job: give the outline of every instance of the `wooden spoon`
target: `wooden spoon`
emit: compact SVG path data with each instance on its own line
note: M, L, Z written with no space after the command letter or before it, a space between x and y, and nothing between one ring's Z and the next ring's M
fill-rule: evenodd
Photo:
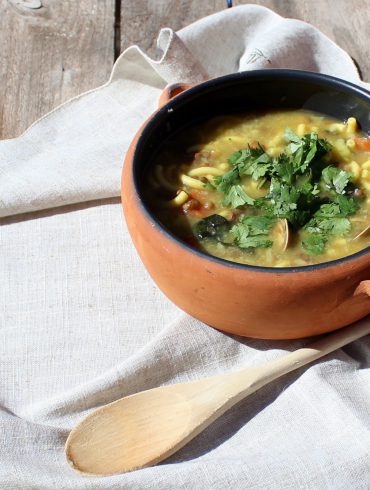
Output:
M365 335L370 333L370 316L360 322L323 337L315 343L260 366L196 381L164 386L128 396L97 409L80 422L71 432L65 446L66 457L71 466L79 472L103 476L130 471L158 463L173 454L239 401L275 379L323 356Z

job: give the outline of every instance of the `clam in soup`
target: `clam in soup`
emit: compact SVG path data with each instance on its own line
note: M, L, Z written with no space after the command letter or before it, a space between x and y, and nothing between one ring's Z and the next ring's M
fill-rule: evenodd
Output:
M334 260L357 252L369 246L370 228L370 140L361 131L355 118L351 117L343 123L321 114L300 110L291 110L241 116L221 116L182 131L164 143L148 172L148 199L152 209L164 226L185 242L211 255L238 263L270 267L297 267Z

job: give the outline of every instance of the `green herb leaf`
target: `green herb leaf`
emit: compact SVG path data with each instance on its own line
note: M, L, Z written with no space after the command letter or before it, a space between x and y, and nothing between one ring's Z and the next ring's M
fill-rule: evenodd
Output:
M309 221L305 228L311 233L323 233L327 235L331 234L336 235L344 235L348 233L351 229L351 225L350 221L346 218L338 217L334 217L330 218L314 218Z
M245 215L240 218L238 223L232 227L231 232L234 237L234 243L241 248L255 248L259 247L266 248L272 246L272 241L268 238L268 234L272 226L276 221L275 217L261 216L247 216Z
M240 176L245 175L249 175L255 180L265 176L269 172L272 163L272 159L265 151L263 147L260 145L256 148L249 148L238 151L231 154L228 160L230 164L237 168Z
M287 155L283 153L283 154L279 155L277 159L274 160L272 167L272 171L275 176L279 178L284 182L288 184L292 184L293 176L295 172L295 169L293 164L293 160Z
M344 216L348 216L354 214L358 209L359 205L358 201L353 198L345 196L340 195L336 196L335 201L339 206L341 215Z
M238 169L234 168L223 175L221 176L216 176L214 177L214 181L216 185L218 191L225 193L229 192L230 188L234 185L240 182L240 178Z
M292 155L294 166L297 172L304 173L311 162L315 159L317 160L330 151L331 145L326 140L318 138L317 133L312 132L307 134L300 138L288 128L285 132L285 138L290 142L287 147L288 152Z
M248 204L249 205L253 205L255 200L246 194L246 193L240 185L233 185L225 195L223 202L224 207L230 205L234 208Z
M325 248L325 245L327 241L327 237L321 234L313 234L308 236L302 241L302 245L305 250L306 250L308 254L313 255L319 255L323 253Z
M307 184L299 188L285 184L274 178L271 182L270 192L268 196L270 200L270 206L267 208L269 213L279 218L284 218L288 220L291 225L295 228L299 227L305 224L309 218L311 213L310 210L312 203L317 197L312 193L314 189L311 184Z
M347 186L350 181L351 177L350 173L346 172L346 171L333 166L327 166L322 172L322 179L326 187L326 188L335 190L336 193L340 194L344 194Z
M235 208L246 205L253 206L263 216L243 216L227 236L234 236L234 244L242 248L269 247L272 243L268 236L272 225L277 219L287 219L293 229L305 228L305 235L302 244L307 252L315 255L323 252L329 235L346 235L351 230L351 224L347 217L358 210L358 200L348 196L351 188L350 173L326 163L322 159L331 149L331 145L324 139L319 138L317 133L312 132L300 137L288 128L285 132L285 137L288 143L284 152L274 158L267 154L260 144L255 148L247 147L231 154L228 160L233 168L223 176L215 178L217 190L224 193L223 205ZM244 190L241 184L245 179L245 175L264 183L271 182L268 194L262 198L253 199Z
M242 235L237 238L236 237L235 243L241 248L268 248L272 246L273 242L269 239L265 237L255 236L250 237Z

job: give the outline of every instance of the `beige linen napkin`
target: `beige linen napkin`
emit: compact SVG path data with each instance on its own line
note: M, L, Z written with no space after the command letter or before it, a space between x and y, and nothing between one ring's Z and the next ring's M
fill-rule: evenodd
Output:
M103 479L79 476L70 469L64 459L63 446L69 429L92 409L126 395L163 384L185 381L246 366L256 365L303 345L305 341L279 342L235 338L216 331L182 313L157 290L140 263L124 225L119 199L121 166L127 146L143 120L155 109L161 89L168 83L180 80L193 82L236 71L264 68L290 67L324 72L361 83L350 57L314 28L299 21L285 19L262 7L246 6L231 9L201 20L177 33L165 28L158 39L164 55L158 60L151 60L136 47L130 47L118 60L107 85L72 100L38 121L20 138L0 142L0 255L0 487L6 489L266 489L367 489L370 471L370 339L363 339L329 356L317 364L275 382L238 405L178 453L159 466Z

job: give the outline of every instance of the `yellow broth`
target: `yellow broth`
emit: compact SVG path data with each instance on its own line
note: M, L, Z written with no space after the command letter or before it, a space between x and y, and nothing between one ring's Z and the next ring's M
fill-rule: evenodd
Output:
M369 245L369 232L364 232L370 223L370 142L361 131L354 117L342 122L320 114L301 110L286 110L265 113L218 117L183 131L164 144L148 174L148 199L153 210L163 225L184 241L198 249L220 258L240 263L271 267L295 267L330 261L358 252ZM323 159L327 165L333 165L351 173L351 187L359 206L356 212L349 216L350 230L342 234L328 236L323 253L315 255L308 253L301 244L307 234L304 228L294 229L289 225L289 241L286 234L285 222L279 218L268 233L273 245L266 248L240 248L232 243L222 243L209 236L199 240L194 232L194 226L207 216L219 215L234 223L242 215L257 215L261 212L248 205L234 207L224 203L224 195L213 187L218 176L222 176L232 168L228 160L231 154L249 146L262 145L269 156L276 157L282 153L287 143L283 136L287 127L301 137L310 132L317 133L319 138L323 138L332 145L331 150ZM269 183L262 178L255 180L249 176L243 176L240 184L245 192L253 199L263 198L269 191Z

